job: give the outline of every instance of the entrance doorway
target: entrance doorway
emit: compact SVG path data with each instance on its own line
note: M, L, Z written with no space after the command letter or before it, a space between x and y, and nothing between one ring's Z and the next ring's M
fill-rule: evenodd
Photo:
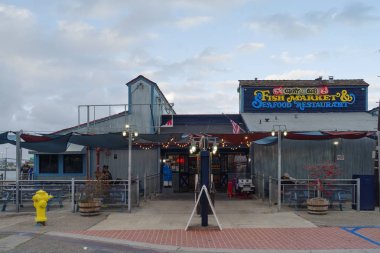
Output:
M223 150L219 153L212 155L210 160L211 166L210 166L213 177L214 186L218 192L226 192L227 190L228 181L240 178L251 178L251 172L248 160L248 149L237 152L223 152ZM173 186L173 192L193 192L195 188L195 175L198 174L198 165L197 156L188 154L188 149L186 153L178 152L162 152L163 157L161 157L162 160L166 160L169 164L173 175L172 188Z

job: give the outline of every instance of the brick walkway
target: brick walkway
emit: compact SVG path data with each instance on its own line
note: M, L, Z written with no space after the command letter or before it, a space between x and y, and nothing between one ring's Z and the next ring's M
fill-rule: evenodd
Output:
M84 235L118 239L142 243L183 247L200 248L237 249L259 249L300 250L323 249L327 250L332 249L380 249L380 227L371 227L361 228L357 230L351 228L344 229L335 227L327 228L247 228L215 230L203 230L205 229L187 231L181 230L106 230L72 231L71 233ZM355 230L355 234L351 231Z

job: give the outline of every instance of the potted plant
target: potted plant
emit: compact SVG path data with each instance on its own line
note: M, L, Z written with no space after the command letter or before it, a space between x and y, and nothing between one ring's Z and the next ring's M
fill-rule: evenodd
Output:
M320 164L316 165L308 166L306 168L309 172L309 178L311 179L309 182L309 186L317 192L316 197L311 198L307 199L307 203L308 213L313 214L327 214L328 208L330 204L329 198L331 197L332 193L330 185L331 185L331 181L324 181L327 179L334 179L339 173L339 168L334 164Z
M102 203L103 192L103 188L104 188L102 180L87 180L81 192L80 193L80 198L78 202L79 211L82 216L92 216L100 214L100 210Z

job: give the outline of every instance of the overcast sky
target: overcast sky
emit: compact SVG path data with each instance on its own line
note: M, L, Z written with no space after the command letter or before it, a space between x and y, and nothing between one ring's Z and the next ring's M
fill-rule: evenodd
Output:
M321 75L325 78L331 75L338 79L363 79L369 83L369 109L373 108L380 97L380 37L380 1L320 0L316 1L294 0L149 0L111 0L103 1L91 0L39 1L3 0L0 4L0 31L1 37L0 56L0 106L1 130L54 131L77 124L77 109L79 104L105 104L128 103L125 83L141 74L157 83L179 114L194 113L238 113L238 79L314 79Z

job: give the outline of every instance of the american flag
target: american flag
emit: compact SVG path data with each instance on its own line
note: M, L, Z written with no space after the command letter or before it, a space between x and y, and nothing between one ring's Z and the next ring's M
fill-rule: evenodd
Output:
M230 119L231 125L232 123L232 128L233 134L239 134L241 129L239 125L234 121Z
M162 127L173 127L173 119L168 120L164 125L160 126Z

